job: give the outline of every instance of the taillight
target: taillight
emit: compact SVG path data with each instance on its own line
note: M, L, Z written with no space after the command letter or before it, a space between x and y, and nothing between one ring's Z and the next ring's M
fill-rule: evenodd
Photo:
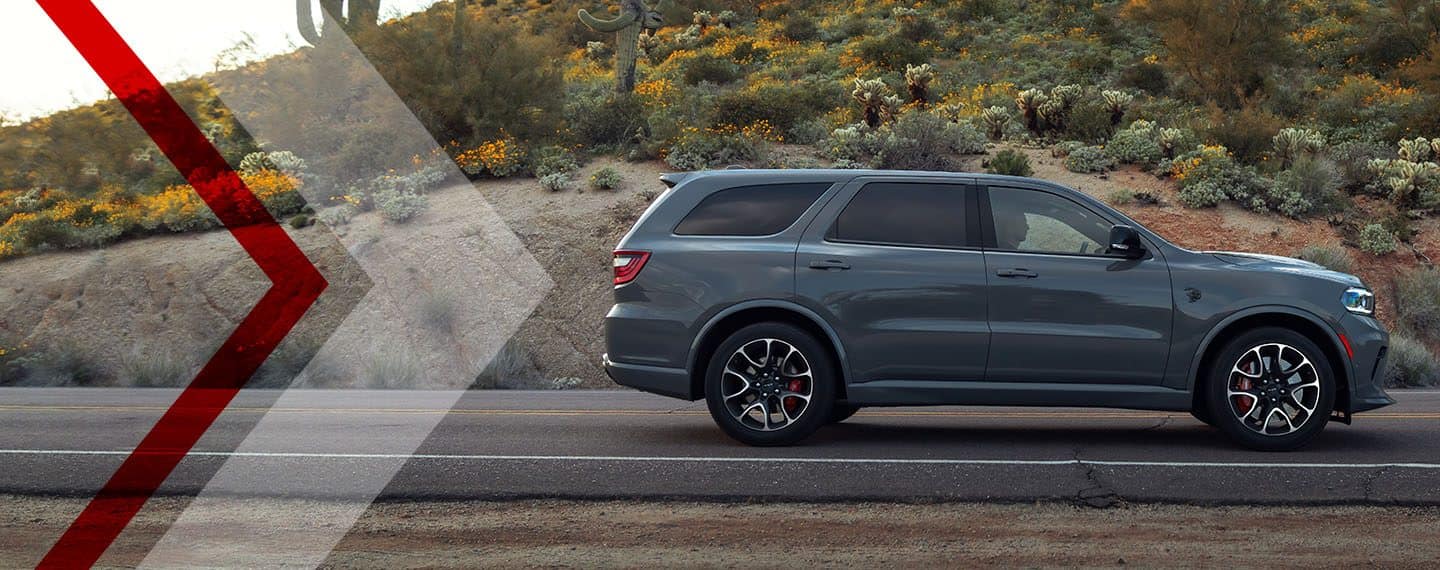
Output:
M650 252L618 250L614 252L613 265L615 285L622 285L633 281L643 268L650 256Z

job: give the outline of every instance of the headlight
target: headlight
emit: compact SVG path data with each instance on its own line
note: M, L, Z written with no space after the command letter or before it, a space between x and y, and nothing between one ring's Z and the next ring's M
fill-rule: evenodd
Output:
M1375 307L1375 298L1373 293L1368 289L1352 287L1346 290L1342 296L1342 303L1346 310L1355 314L1368 315L1373 315Z

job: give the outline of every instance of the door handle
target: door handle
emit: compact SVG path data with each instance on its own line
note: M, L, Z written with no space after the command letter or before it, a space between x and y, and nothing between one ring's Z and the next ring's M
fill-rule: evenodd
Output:
M1002 269L997 271L996 275L1000 277L1013 278L1034 278L1038 277L1038 273L1027 269L1019 268L1015 268L1013 269Z
M846 270L850 269L850 265L842 260L832 259L820 261L822 260L811 261L808 266L812 269L827 270Z

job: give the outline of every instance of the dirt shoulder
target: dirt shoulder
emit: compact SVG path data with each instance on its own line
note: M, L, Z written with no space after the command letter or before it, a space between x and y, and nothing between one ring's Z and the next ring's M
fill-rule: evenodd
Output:
M808 503L727 504L630 502L523 501L447 503L381 503L373 505L327 559L328 567L699 566L853 566L883 564L954 566L976 564L1012 566L1240 566L1335 567L1360 564L1422 568L1440 557L1440 509L1356 507L1206 507L1146 505L1100 510L1055 504L1013 505L978 504ZM82 505L78 500L0 496L0 567L31 566ZM101 563L133 566L186 504L186 499L164 498L152 502ZM285 528L236 535L263 553L265 540L285 540ZM299 500L245 504L246 509L307 509L316 506Z

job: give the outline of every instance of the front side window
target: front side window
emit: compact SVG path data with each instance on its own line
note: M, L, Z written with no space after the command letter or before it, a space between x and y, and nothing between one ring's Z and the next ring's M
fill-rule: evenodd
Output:
M997 249L1030 252L1102 255L1107 251L1111 224L1088 209L1066 198L1043 191L991 187L989 192Z
M764 236L778 233L789 227L830 187L831 183L798 183L739 187L719 191L705 198L676 226L674 233L680 235L705 236Z
M872 183L862 187L836 220L830 238L836 241L898 245L941 247L965 247L966 194L964 186L917 183Z

